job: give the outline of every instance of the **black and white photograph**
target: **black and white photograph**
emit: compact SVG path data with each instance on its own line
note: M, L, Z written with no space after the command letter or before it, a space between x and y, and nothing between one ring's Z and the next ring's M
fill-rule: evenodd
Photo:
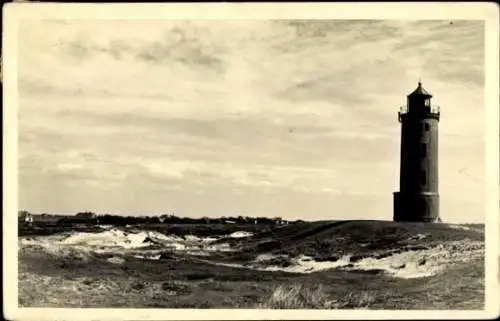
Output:
M3 245L15 251L11 278L17 279L17 295L13 300L17 308L114 309L231 309L235 319L239 310L288 310L315 310L485 311L488 286L498 291L498 285L487 282L487 272L498 283L497 265L487 266L486 235L491 221L498 234L498 192L497 187L499 170L488 165L488 157L498 157L498 102L490 89L498 91L498 60L489 66L487 23L498 21L498 6L485 7L490 16L466 18L460 14L426 18L424 2L418 14L387 17L336 17L334 9L318 18L286 14L255 18L250 11L236 9L237 15L221 14L220 4L208 4L194 15L167 16L139 14L134 16L90 6L83 16L75 4L72 14L36 14L36 3L26 16L19 15L10 36L17 40L3 56L3 86L15 105L3 104L14 115L10 124L4 119L4 160L8 155L15 183L9 192L16 201L3 211L14 237ZM493 244L491 259L498 265L498 244ZM493 68L496 79L485 76ZM498 303L490 307L498 314Z

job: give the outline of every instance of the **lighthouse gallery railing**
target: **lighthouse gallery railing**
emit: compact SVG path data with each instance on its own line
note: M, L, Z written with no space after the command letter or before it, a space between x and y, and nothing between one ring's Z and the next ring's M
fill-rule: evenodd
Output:
M440 106L436 105L430 105L432 106L425 107L423 111L425 113L433 114L438 115L440 114ZM409 113L409 109L407 105L403 105L405 106L400 106L400 109L398 113L398 118L400 122L401 120L401 116Z

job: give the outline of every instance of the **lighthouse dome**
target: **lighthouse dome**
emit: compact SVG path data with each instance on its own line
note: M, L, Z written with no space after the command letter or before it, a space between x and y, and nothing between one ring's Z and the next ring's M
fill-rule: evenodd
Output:
M413 92L408 95L408 97L421 96L431 98L432 96L428 91L423 88L421 82L420 83L419 81L418 86Z

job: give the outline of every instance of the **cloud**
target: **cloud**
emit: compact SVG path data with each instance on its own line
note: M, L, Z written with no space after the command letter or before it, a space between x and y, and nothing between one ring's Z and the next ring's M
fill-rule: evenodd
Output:
M392 218L392 192L397 189L400 133L397 112L420 77L443 111L440 126L440 172L444 209L456 209L451 194L470 206L481 204L484 152L483 148L484 24L476 21L455 21L452 26L446 21L246 21L242 20L194 21L97 20L45 21L30 20L20 27L19 58L20 127L19 158L22 206L37 211L76 211L92 206L106 212L155 212L174 207L192 216L218 215L222 212L249 211L265 216L280 213L295 217L308 213L316 218L343 217L350 211L360 218Z
M200 66L220 72L222 72L224 67L224 61L219 58L220 52L213 46L203 44L198 37L187 37L181 28L174 28L163 41L158 41L148 44L137 53L137 57L148 62L157 63L171 63L171 61L177 61L190 66Z

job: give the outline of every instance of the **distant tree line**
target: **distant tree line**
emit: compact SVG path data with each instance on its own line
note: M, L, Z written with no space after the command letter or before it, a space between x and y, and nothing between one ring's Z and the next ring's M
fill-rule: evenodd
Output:
M267 217L232 216L228 217L224 216L217 218L202 217L198 218L180 217L169 214L165 214L153 216L127 216L108 214L97 214L91 211L79 212L74 215L53 215L44 213L42 214L32 214L27 211L19 211L19 216L33 215L35 221L44 221L50 218L52 222L55 218L60 224L87 223L109 225L120 225L151 224L235 224L240 225L251 224L264 225L287 224L293 222L285 220L280 217L271 218Z
M266 225L287 222L279 218L255 217L244 217L240 216L236 217L226 217L212 218L206 217L198 218L180 217L173 215L147 216L123 216L117 215L106 214L98 216L100 224L118 225L149 224L235 224L239 225L248 224L262 224Z

